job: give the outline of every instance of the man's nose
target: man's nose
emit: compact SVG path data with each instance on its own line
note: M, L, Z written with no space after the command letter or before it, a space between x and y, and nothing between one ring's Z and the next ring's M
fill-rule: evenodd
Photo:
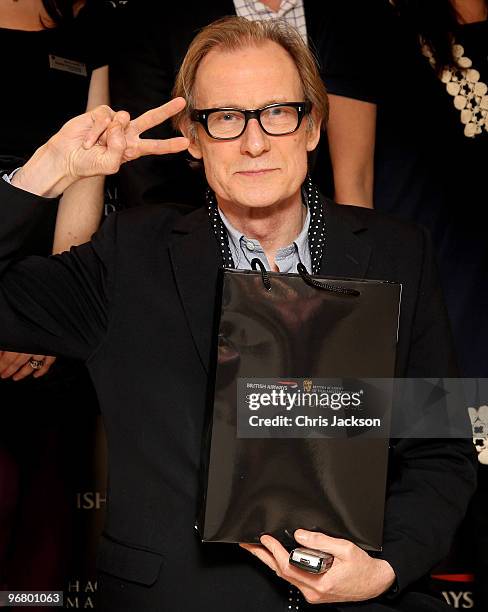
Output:
M270 138L262 129L257 119L255 118L250 118L241 139L241 153L250 155L253 157L258 156L264 152L268 151L270 148Z

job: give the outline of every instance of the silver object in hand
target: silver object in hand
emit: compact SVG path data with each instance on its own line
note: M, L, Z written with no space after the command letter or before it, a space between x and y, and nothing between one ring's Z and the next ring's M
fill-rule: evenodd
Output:
M289 563L294 566L306 571L313 573L320 574L327 572L333 564L334 556L326 552L314 549L306 548L296 548L291 551L289 558Z

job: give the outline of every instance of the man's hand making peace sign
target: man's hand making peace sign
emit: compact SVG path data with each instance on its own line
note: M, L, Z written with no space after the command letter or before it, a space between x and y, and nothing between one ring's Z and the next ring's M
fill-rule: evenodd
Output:
M183 109L186 103L183 98L176 98L161 106L148 111L132 121L126 111L115 112L107 106L100 106L92 111L76 117L67 122L46 144L39 148L31 158L15 175L11 181L14 186L36 194L48 197L56 197L73 183L82 178L100 175L116 174L123 163L145 155L175 153L185 150L189 144L188 138L180 137L163 140L144 139L139 136L149 129L163 122Z

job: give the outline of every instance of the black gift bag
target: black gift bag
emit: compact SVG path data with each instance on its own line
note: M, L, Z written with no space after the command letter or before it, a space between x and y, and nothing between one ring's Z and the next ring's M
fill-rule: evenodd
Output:
M270 406L270 399L289 398L328 401L332 395L330 386L318 386L318 381L393 377L401 290L400 284L380 281L310 277L302 266L299 274L268 273L261 265L261 271L221 270L221 303L217 310L217 338L214 385L209 392L209 410L203 448L202 475L202 501L197 526L203 542L258 542L263 533L271 534L287 546L294 545L293 533L298 528L319 531L335 537L345 538L368 550L381 550L388 455L388 434L358 435L347 426L331 437L316 432L323 427L296 427L294 419L327 414L330 422L340 413L327 406L300 409L306 416L297 417L298 407ZM248 426L261 417L270 417L261 427ZM280 418L290 420L290 428ZM258 398L256 407L250 402Z

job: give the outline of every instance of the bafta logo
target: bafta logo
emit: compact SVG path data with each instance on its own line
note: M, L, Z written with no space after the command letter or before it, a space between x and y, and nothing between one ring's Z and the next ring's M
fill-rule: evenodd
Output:
M313 385L313 381L310 379L305 379L303 382L303 388L305 392L310 393L312 390Z

